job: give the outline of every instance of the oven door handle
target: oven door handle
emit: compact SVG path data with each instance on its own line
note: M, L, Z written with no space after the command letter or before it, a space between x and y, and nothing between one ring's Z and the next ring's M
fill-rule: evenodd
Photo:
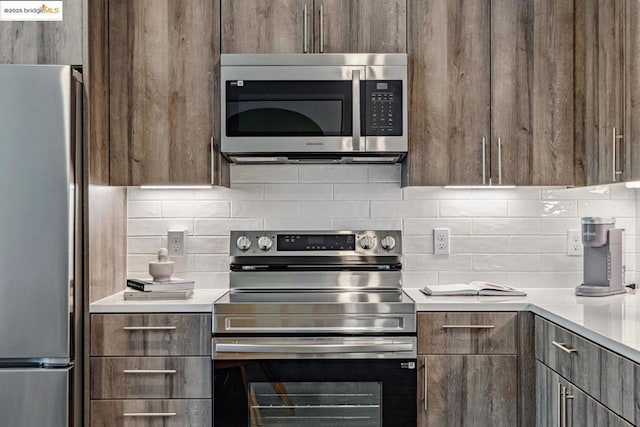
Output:
M414 350L414 343L387 343L361 342L363 343L333 344L262 344L240 343L215 343L215 352L222 353L298 353L302 354L315 353L370 353L393 352L405 352Z

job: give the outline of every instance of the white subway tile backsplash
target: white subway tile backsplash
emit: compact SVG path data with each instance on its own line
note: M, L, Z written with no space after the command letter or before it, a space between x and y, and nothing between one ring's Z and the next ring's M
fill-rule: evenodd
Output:
M509 238L509 243L507 247L508 252L513 253L542 253L540 254L551 253L566 255L567 247L567 239L566 235L554 236L513 236Z
M578 202L578 213L580 217L596 216L607 217L635 217L635 207L627 200L584 200Z
M440 217L503 217L507 215L507 200L494 200L488 201L484 200L480 201L472 200L441 200L439 208Z
M449 228L452 234L467 235L471 234L472 228L472 219L461 219L457 218L453 219L436 219L408 218L404 218L404 235L433 235L433 228Z
M422 254L405 254L403 257L403 269L410 271L415 271L419 270L424 271L467 271L471 270L471 255L444 255Z
M571 272L538 272L534 273L514 272L510 272L508 275L508 284L515 287L526 288L574 288L582 282L581 277L581 273Z
M333 219L333 230L366 230L370 229L381 230L402 230L402 219L398 218L339 218L337 217Z
M541 201L525 200L509 200L508 216L513 217L524 217L539 216L544 218L547 217L573 217L577 216L577 204L575 200L545 200Z
M388 182L399 183L401 179L401 164L396 164L392 165L368 165L368 182Z
M223 217L229 217L230 213L229 201L199 201L162 201L162 216L166 218L178 217L179 218L189 217L198 218Z
M487 254L473 254L473 271L502 271L506 272L513 271L541 271L541 256L528 254L527 255L517 254L501 254L497 255Z
M127 248L128 254L145 254L156 253L162 246L162 239L159 237L129 237L127 243Z
M229 236L230 231L235 230L263 230L263 218L239 219L233 218L235 219L195 219L195 234L201 236L205 235L216 236Z
M512 219L514 218L495 218L493 219L474 219L472 222L472 234L489 235L535 235L540 234L541 226L540 218Z
M316 218L298 217L296 218L264 218L264 229L277 231L278 230L333 230L333 223L332 218Z
M231 188L172 190L128 189L128 276L147 277L148 262L155 259L159 247L166 244L167 229L182 228L188 229L187 256L175 258L178 277L193 278L199 288L227 288L229 279L229 231L234 230L346 230L379 229L403 230L403 286L420 287L430 283L449 283L485 280L525 287L575 287L582 279L582 258L566 256L566 234L568 229L579 229L581 215L614 216L618 227L625 228L627 279L635 281L640 242L637 236L640 226L638 191L618 185L566 189L555 187L521 187L513 189L471 190L453 190L440 187L400 187L401 165L233 165ZM451 255L434 255L432 232L436 226L451 229Z
M193 234L194 226L194 219L166 219L147 218L143 219L128 219L128 236L160 236L165 235L169 229L186 229L189 234Z
M132 200L127 203L127 212L129 218L146 218L161 217L161 201L140 201Z
M190 254L228 254L230 245L229 241L229 237L208 237L194 236L188 238L187 251Z
M294 165L230 165L231 183L293 183L298 182L298 166Z
M324 182L339 183L364 182L368 181L368 165L306 165L300 167L299 174L299 182L306 182L315 183Z
M402 200L402 191L399 184L395 183L371 183L367 184L334 184L334 200Z
M260 217L264 218L277 217L295 217L300 215L300 201L231 201L231 213L233 218L246 217Z
M369 201L301 201L301 206L300 217L359 217L368 216L369 212Z
M454 236L456 235L450 237L450 251L453 253L504 253L508 252L509 246L509 237L503 236Z
M437 201L431 200L426 200L422 201L397 201L392 203L384 201L371 201L371 217L400 218L405 218L409 217L413 218L426 217L437 217Z
M333 188L331 184L265 184L265 200L286 200L290 201L303 200L333 200Z

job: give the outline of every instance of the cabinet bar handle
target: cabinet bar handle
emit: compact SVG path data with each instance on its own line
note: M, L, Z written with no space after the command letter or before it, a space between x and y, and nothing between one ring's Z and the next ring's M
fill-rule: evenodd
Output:
M143 369L139 370L135 369L131 369L129 370L123 370L123 373L128 374L174 374L178 371L174 370L145 370Z
M569 426L569 421L571 421L571 419L569 415L569 402L567 401L574 399L574 395L570 394L569 393L569 389L565 387L565 398L564 403L565 411L564 409L565 415L564 426L567 427ZM571 422L571 425L573 425L573 422Z
M128 331L136 331L155 330L159 331L164 330L175 330L178 328L175 326L131 326L129 327L123 327L123 330Z
M498 137L498 184L502 186L502 142L501 137Z
M495 325L446 325L446 324L442 326L442 329L491 329L495 328Z
M558 348L567 353L573 353L577 352L577 349L573 348L566 347L566 345L565 343L561 343L554 341L552 341L552 345L553 345Z
M566 406L565 408L566 403L565 398L566 392L566 388L559 383L558 384L558 427L565 427L566 415Z
M160 413L150 412L141 412L139 413L123 413L124 418L125 417L173 417L177 415L177 413L173 412Z
M486 137L482 137L482 184L486 186Z
M210 181L211 185L215 185L215 155L214 144L214 140L213 136L211 136L210 143L210 151L211 171L211 177Z
M425 356L424 363L424 371L423 386L424 398L423 407L425 412L425 416L429 416L426 413L428 409L428 381L427 368L427 364L428 362L426 357Z
M320 19L320 53L324 53L324 12L323 5L320 5L319 15Z
M622 139L624 135L617 135L617 128L613 126L612 131L612 181L617 183L618 179L617 175L622 175L623 171L622 170L618 170L617 165L618 161L617 156L617 140Z
M308 18L308 8L306 3L303 8L303 53L308 53L308 22L307 24Z

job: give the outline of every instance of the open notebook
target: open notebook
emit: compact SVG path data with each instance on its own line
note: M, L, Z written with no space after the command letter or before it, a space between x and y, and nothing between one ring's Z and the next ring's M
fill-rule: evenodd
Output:
M432 296L474 296L478 295L483 296L526 296L526 293L518 290L510 286L483 281L474 281L467 284L457 284L433 285L425 286L421 291L427 295Z

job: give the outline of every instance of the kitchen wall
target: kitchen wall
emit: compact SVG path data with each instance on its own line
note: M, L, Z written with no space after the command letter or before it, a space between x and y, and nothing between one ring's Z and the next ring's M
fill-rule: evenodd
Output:
M166 245L166 233L169 228L188 229L188 255L175 259L178 277L195 279L198 287L228 287L228 234L231 229L402 229L404 234L404 287L418 287L428 283L448 283L483 279L505 283L520 287L573 287L581 283L582 257L567 256L567 229L580 229L580 216L616 216L617 225L626 229L627 280L634 281L638 254L636 234L640 227L636 212L640 212L635 190L628 189L622 184L570 189L547 187L530 187L496 190L453 190L440 187L422 187L400 188L400 165L317 165L235 166L231 168L232 187L195 190L160 190L128 188L128 273L130 277L146 277L147 263L154 258L158 248ZM433 227L448 227L451 231L451 255L433 255Z

